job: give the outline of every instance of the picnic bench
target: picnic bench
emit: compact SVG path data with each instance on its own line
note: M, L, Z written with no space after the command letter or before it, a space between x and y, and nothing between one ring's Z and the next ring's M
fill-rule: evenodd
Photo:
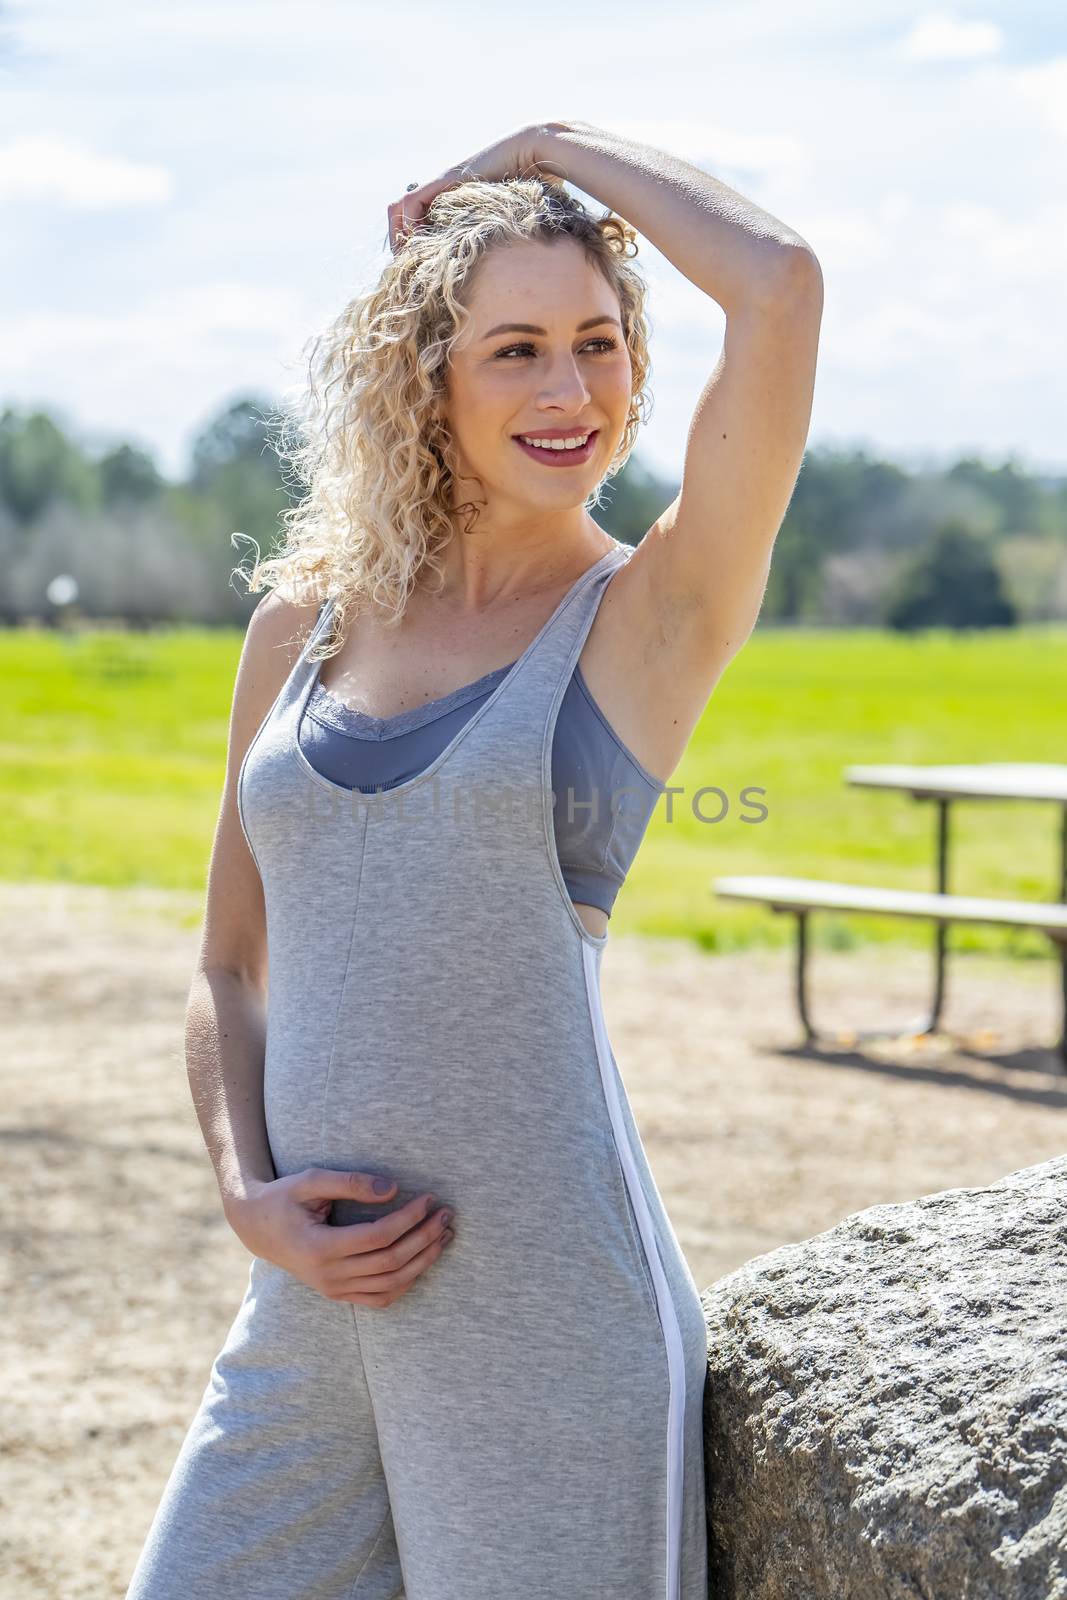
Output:
M898 1028L851 1030L859 1038L881 1038L906 1031L920 1035L934 1032L940 1019L945 999L946 934L949 923L964 922L1030 928L1048 937L1057 949L1061 971L1062 1023L1058 1054L1067 1072L1067 766L1042 763L986 763L974 765L911 766L907 765L855 766L845 768L845 780L855 785L892 789L910 794L913 799L933 801L937 808L937 889L930 893L792 877L753 875L716 877L711 884L718 897L759 901L775 911L796 916L796 1001L808 1044L821 1039L813 1023L807 984L808 918L815 909L923 918L935 923L934 995L927 1014ZM949 804L962 799L1049 800L1062 806L1061 850L1057 901L1043 902L967 896L949 893Z

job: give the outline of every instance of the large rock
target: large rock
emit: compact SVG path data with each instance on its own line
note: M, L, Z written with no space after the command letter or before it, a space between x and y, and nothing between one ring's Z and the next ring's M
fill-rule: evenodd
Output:
M1067 1600L1067 1158L1059 1158L984 1187L946 1190L911 1203L873 1206L812 1239L759 1256L703 1292L710 1350L705 1412L711 1598L726 1600Z

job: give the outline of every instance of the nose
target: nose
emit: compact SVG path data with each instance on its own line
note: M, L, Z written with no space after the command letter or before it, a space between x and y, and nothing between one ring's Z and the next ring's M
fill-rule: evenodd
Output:
M589 404L590 390L572 353L566 352L550 362L549 370L537 399L538 405L544 408L564 411L569 417L578 414Z

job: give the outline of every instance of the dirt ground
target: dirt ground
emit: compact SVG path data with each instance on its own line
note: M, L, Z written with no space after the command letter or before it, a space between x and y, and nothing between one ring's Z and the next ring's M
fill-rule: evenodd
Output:
M183 1012L198 941L196 897L149 892L0 885L0 1003L3 1015L4 1271L3 1499L0 1508L0 1592L9 1600L120 1600L173 1460L245 1288L250 1257L225 1223L184 1077ZM1067 1078L1058 1065L1059 973L1052 964L957 958L950 966L946 1032L926 1044L907 1038L807 1050L794 1010L790 952L707 957L686 945L613 934L603 958L603 995L609 1031L658 1185L700 1289L758 1254L823 1231L858 1209L958 1186L979 1185L1062 1153L1067 1143ZM908 1020L922 1010L929 984L929 959L922 952L814 954L815 1018L837 1028Z

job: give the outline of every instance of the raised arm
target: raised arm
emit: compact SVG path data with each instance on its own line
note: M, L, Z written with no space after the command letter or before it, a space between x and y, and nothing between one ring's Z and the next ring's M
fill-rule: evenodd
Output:
M591 686L623 737L657 775L673 771L722 671L752 633L765 593L773 546L795 487L810 422L823 303L822 272L813 250L797 232L731 188L680 158L581 122L552 122L533 137L534 156L624 217L727 314L724 346L698 400L688 434L680 493L653 525L605 598L598 651L590 662Z

